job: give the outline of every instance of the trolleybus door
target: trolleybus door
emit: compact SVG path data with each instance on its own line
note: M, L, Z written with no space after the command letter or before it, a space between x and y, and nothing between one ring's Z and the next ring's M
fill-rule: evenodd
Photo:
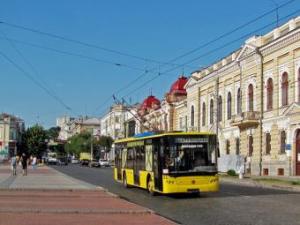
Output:
M121 177L121 172L122 160L121 149L116 149L115 164L115 165L117 169L117 179L120 180L121 180L122 176Z
M160 152L163 151L163 145L162 145L158 143L154 143L153 150L153 166L155 189L162 191L162 174L161 157Z
M133 167L134 173L134 183L135 185L139 185L140 181L139 183L139 163L140 153L140 149L139 147L135 147L134 150L134 156L135 158Z

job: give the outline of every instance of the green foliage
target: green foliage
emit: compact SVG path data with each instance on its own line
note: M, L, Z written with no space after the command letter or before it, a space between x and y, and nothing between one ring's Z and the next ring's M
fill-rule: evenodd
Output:
M111 148L113 141L113 139L109 136L100 136L99 140L97 142L98 145L106 150L106 152L109 152Z
M300 185L300 181L293 180L295 181L291 181L291 184L294 185Z
M65 150L67 153L76 155L78 157L81 151L82 152L88 152L90 151L91 139L91 134L87 132L82 132L84 133L77 134L71 137L65 145Z
M58 136L59 136L60 128L61 127L52 127L48 129L47 132L47 138L53 140L53 141L57 140Z
M23 151L27 151L30 155L41 156L46 151L47 147L45 140L47 139L47 133L42 126L36 125L35 126L28 128L25 132L23 136Z
M227 175L232 176L237 176L236 172L234 172L236 171L231 169L227 171Z

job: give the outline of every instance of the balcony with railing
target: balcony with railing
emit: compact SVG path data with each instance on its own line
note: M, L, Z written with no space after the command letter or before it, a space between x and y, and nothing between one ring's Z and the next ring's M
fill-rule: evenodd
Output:
M260 117L260 113L256 111L249 111L247 112L243 112L240 114L232 116L231 123L232 126L237 126L241 128L249 127L258 125Z

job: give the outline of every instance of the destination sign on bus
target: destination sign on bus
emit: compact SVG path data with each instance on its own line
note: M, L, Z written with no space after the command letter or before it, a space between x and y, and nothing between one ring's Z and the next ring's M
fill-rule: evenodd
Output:
M144 145L144 141L136 141L132 142L129 142L127 143L127 147L131 147L142 146Z
M181 138L175 138L175 143L181 144L182 143L186 144L191 143L206 143L208 142L208 138L205 137L201 138L183 138L179 137Z
M184 144L180 147L185 148L203 148L203 144Z

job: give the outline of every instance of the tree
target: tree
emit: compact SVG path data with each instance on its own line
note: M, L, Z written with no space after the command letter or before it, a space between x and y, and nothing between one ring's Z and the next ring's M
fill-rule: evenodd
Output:
M82 152L90 152L91 136L91 134L87 132L82 132L84 133L77 134L71 137L65 145L65 149L69 154L73 154L77 156Z
M46 151L47 147L45 140L47 139L47 133L42 126L36 125L35 126L28 128L25 132L23 136L23 147L22 151L24 151L31 155L35 155L36 156L41 157L45 151Z
M57 139L59 135L59 133L61 129L60 127L52 127L48 129L47 132L48 139L50 139L54 141L57 140Z
M109 152L111 148L113 141L113 139L109 136L100 136L99 140L97 141L97 145L98 144L106 150L106 152Z

